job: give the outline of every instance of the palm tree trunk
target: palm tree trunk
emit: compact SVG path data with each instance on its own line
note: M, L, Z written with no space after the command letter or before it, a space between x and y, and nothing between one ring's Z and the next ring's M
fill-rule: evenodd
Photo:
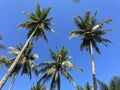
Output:
M12 88L18 75L18 73L15 73L13 77L12 82L10 86L9 90L12 90Z
M90 52L92 63L92 71L93 83L94 90L97 90L97 86L96 77L96 72L95 67L94 56L93 49L92 42L90 42Z
M21 56L28 44L31 39L37 30L37 28L39 24L38 24L35 29L31 35L27 40L25 44L20 52L17 56L16 58L6 73L3 77L1 81L0 82L0 90L1 90L4 85L9 77L14 68Z

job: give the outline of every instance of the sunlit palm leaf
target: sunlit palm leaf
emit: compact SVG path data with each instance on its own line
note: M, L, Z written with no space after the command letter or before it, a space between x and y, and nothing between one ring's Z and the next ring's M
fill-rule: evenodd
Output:
M0 56L0 66L4 66L9 67L11 63L10 59L9 59L4 56Z

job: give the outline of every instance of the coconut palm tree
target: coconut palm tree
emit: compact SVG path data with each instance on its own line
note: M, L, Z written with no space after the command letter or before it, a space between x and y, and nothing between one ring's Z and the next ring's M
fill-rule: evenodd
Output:
M12 90L13 85L17 77L21 70L21 75L25 74L29 76L31 80L32 75L32 71L31 73L32 69L34 71L37 69L35 67L36 63L35 65L34 60L38 58L39 57L38 54L33 54L31 53L33 48L33 44L31 43L30 42L24 51L21 57L20 58L20 59L13 70L10 76L13 78L12 81L11 85L9 89L10 90ZM23 46L21 43L19 43L16 48L12 47L9 47L10 51L10 53L14 55L16 57L19 53L21 50ZM5 59L2 59L3 63L1 62L0 64L4 64L5 66L10 67L10 65L14 62L15 58L11 59L7 59L3 57Z
M77 86L75 82L72 77L68 71L69 70L74 70L83 71L78 67L73 65L71 61L69 61L71 57L72 56L67 56L68 52L68 50L66 50L63 46L62 49L56 52L54 52L51 48L50 51L51 57L53 60L53 62L50 61L41 63L37 66L41 67L41 69L36 73L39 75L43 74L41 75L43 75L38 82L39 82L43 85L47 81L50 79L52 79L50 87L50 90L55 90L56 87L58 90L60 90L60 80L61 80L60 76L62 75L66 77L68 81L72 82L75 87L77 88Z
M39 55L37 54L33 54L31 53L33 48L33 44L32 43L28 43L28 45L24 51L21 57L20 58L20 59L13 70L11 74L11 75L13 78L13 80L9 90L12 90L13 85L17 77L17 76L20 72L21 70L21 75L25 74L29 76L31 80L32 75L32 71L31 73L32 69L34 71L36 71L36 67L35 69L36 65L35 67L36 63L35 65L34 60L39 58ZM10 48L10 53L16 56L18 55L21 50L23 46L21 43L19 43L16 48L12 47L8 47ZM13 63L15 59L11 59L11 65Z
M109 29L106 30L102 29L102 28L105 23L108 23L112 21L112 19L111 18L105 19L99 22L97 22L96 17L97 13L97 9L94 15L95 16L91 16L91 15L90 11L88 11L86 12L84 17L78 16L74 16L73 19L75 23L78 28L78 30L75 30L70 33L70 38L72 37L76 37L76 36L81 38L82 42L80 46L80 50L83 51L84 49L88 51L90 53L92 62L92 74L93 78L94 90L97 90L96 77L95 64L94 59L94 55L93 50L94 48L97 52L98 53L100 54L100 51L98 45L100 43L105 44L103 45L107 46L107 43L111 43L111 41L103 37L105 35L111 30Z
M110 81L109 83L111 84L108 85L100 81L98 81L99 87L100 85L100 90L120 90L120 77L118 76L114 76Z
M35 13L31 13L31 14L24 12L24 14L31 20L22 23L17 27L20 28L24 28L29 30L28 34L28 38L25 44L20 52L17 56L10 68L9 68L7 72L4 76L0 82L0 89L2 89L2 88L10 75L17 63L21 56L28 44L30 40L35 40L33 39L37 40L41 37L47 41L48 42L45 32L46 31L50 31L54 32L54 30L52 30L50 26L51 26L51 22L52 18L48 18L48 15L51 9L52 8L45 9L41 9L39 4L38 3L36 4Z

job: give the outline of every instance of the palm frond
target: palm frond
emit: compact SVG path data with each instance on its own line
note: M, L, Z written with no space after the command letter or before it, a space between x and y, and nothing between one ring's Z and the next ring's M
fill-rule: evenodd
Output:
M94 40L92 40L92 44L94 49L95 49L98 54L102 54L100 52L100 50L97 44Z
M9 59L4 56L0 56L0 66L3 66L8 67L12 64L11 63L10 59Z
M32 21L37 21L38 19L34 13L30 14L24 11L23 10L23 14L25 14L28 18L29 19Z
M49 9L45 9L43 8L41 12L41 19L43 20L47 17L50 12L50 9L51 11L52 7L47 8Z
M77 85L77 90L84 90L82 87Z
M104 83L98 80L97 81L99 85L100 89L101 90L110 90L108 86ZM114 89L113 88L113 90L114 90Z
M50 66L46 66L42 68L38 71L37 72L36 75L40 75L47 72L47 73L50 73L50 71L53 71L53 70L51 70L52 69L52 66L51 65ZM48 71L48 72L47 71Z
M101 24L102 23L105 24L103 23L108 23L112 21L114 19L110 18L109 18L102 20Z
M72 37L81 37L79 36L83 37L85 32L84 30L75 30L71 32L69 36L70 40Z
M74 81L70 74L69 74L67 70L62 68L62 70L61 70L63 75L71 82L74 83Z
M97 8L94 14L94 17L95 19L98 14L98 10Z
M25 62L22 66L23 68L21 74L21 75L25 74L29 76L30 80L32 77L31 78L32 75L30 65L30 63L26 61Z
M73 16L73 19L76 25L79 27L79 22L80 22L76 16Z
M57 57L55 52L50 48L50 50L49 48L50 54L53 60L57 60Z
M114 76L110 81L110 90L119 90L120 88L120 77L118 76Z
M11 54L18 55L20 51L20 50L17 49L13 47L9 47L10 51L8 52Z
M85 22L81 16L76 16L78 17L74 16L73 18L74 22L79 29L84 29L85 27Z
M109 19L105 19L99 22L98 24L94 25L93 29L92 27L92 32L96 31L102 28L102 26L106 23L108 23L112 21L112 18L107 18Z
M48 44L48 40L46 35L45 32L42 32L41 37L43 37L43 38Z
M48 75L46 72L40 79L38 82L39 84L40 82L43 86L45 82L46 83L52 76L52 74Z
M87 11L85 14L85 23L87 24L91 24L91 15L90 11Z
M36 2L35 13L37 16L38 17L42 16L41 15L41 12L40 5L37 3Z
M74 66L68 68L71 70L76 70L80 72L84 72L83 71L80 67Z
M108 29L106 30L98 30L94 32L93 33L93 34L100 35L100 36L103 35L108 34L110 30L111 31L113 29Z
M55 62L52 62L48 61L46 62L45 62L37 64L37 67L46 66L51 66L55 65Z
M86 83L84 88L86 89L84 90L92 90L92 88L88 82Z
M80 45L80 51L84 52L82 51L85 49L87 51L89 51L89 43L90 45L89 40L88 38L83 38L85 39L81 39L83 40L81 44Z
M113 42L105 38L102 38L102 42L105 46L109 46L106 44L111 43Z
M57 68L53 67L49 69L47 73L49 75L55 72L57 70L55 69Z
M34 26L38 26L36 24L38 23L33 21L32 22L30 21L25 21L27 22L20 23L17 28L24 28L30 30L32 30L36 27Z

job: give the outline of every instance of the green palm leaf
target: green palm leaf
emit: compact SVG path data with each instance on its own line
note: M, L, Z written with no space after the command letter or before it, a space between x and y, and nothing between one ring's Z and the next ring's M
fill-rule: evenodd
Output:
M92 88L88 82L86 83L84 88L86 89L84 90L92 90Z
M2 66L9 67L12 59L9 59L4 56L0 56L0 66Z
M119 90L120 88L120 77L118 76L114 76L110 81L110 90Z
M38 82L43 84L46 83L49 79L53 80L51 81L50 90L55 90L57 88L59 90L60 90L60 83L61 79L60 81L61 77L60 79L61 74L60 74L61 72L63 76L64 75L67 79L69 81L73 83L76 88L77 86L75 82L71 76L68 72L68 70L76 70L80 71L83 70L78 67L73 65L72 62L69 61L70 58L71 60L71 56L66 55L68 54L68 50L65 49L65 47L60 48L62 49L56 51L56 52L51 49L50 48L50 52L51 58L55 61L49 62L51 61L47 62L44 62L37 65L39 67L41 67L39 71L38 69L38 75L44 74L43 75Z
M62 69L61 71L64 76L71 82L72 82L76 89L77 89L77 86L71 75L70 75L66 69Z
M98 80L98 83L100 87L100 90L109 90L109 87L104 83Z

